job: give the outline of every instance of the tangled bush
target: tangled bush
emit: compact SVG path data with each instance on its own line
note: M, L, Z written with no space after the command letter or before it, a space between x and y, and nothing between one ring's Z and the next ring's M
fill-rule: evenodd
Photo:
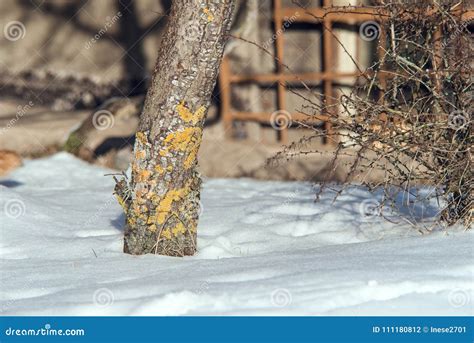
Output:
M378 31L377 49L379 53L377 61L362 74L351 94L337 99L337 105L343 111L336 116L326 109L322 108L327 114L336 134L315 128L312 135L288 147L281 155L300 149L300 145L319 137L327 137L338 142L333 163L337 164L341 156L353 155L346 182L360 174L373 169L383 170L384 180L382 184L365 184L373 188L384 186L387 201L394 205L398 192L411 193L414 186L431 185L433 190L429 196L443 198L439 219L449 225L461 222L467 226L472 225L473 201L473 174L471 162L472 134L472 38L461 1L392 1L380 0L375 8L379 19L375 26ZM315 104L304 108L309 117L321 111L320 106ZM424 199L416 198L415 201L426 201L426 195ZM312 127L308 124L301 123L304 127Z

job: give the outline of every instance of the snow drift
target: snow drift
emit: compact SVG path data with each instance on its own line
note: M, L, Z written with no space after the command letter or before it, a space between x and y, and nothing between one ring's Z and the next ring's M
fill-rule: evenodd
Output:
M364 215L364 207L375 201L373 195L358 187L351 187L333 204L333 194L325 193L320 203L314 203L314 190L309 183L214 179L205 180L202 195L202 211L198 234L198 254L192 257L174 258L159 256L130 256L122 253L123 215L112 194L113 180L103 175L111 171L89 165L69 155L62 153L44 159L29 161L7 179L0 181L0 259L1 281L0 310L3 315L473 315L472 299L474 292L473 232L456 228L445 231L439 228L423 234L403 222L391 223L376 215ZM423 210L428 213L437 211L431 204Z

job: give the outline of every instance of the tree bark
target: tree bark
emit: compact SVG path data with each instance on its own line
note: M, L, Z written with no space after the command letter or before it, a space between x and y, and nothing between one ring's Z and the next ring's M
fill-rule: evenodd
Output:
M122 179L116 184L115 193L126 214L124 245L124 253L143 254L151 253L172 256L194 255L196 249L197 227L200 205L200 178L196 170L198 150L201 142L204 121L210 102L211 94L216 82L218 71L229 29L234 0L174 0L172 6L169 20L159 53L157 62L146 98L136 137L131 180Z

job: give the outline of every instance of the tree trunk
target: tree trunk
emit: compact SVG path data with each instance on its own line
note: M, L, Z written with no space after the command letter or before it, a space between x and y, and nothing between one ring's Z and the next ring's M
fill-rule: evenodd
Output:
M228 33L233 5L233 0L173 0L170 16L141 117L134 148L134 159L132 163L132 176L130 181L123 179L116 184L115 193L126 214L124 252L132 254L143 254L150 253L174 256L193 255L196 249L197 225L200 207L200 178L196 170L198 150L201 142L204 121L210 102L211 94L216 82L219 67Z

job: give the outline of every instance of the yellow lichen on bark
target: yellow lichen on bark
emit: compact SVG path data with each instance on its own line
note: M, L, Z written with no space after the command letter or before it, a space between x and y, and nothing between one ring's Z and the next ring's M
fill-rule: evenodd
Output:
M133 213L133 216L128 216L128 220L133 220L133 223L136 223L136 219L138 219L141 221L146 222L147 214L149 209L145 206L140 206L138 203L134 202L131 206L128 213Z
M194 163L195 159L196 160L199 147L201 138L199 138L192 146L184 162L184 165L185 169L189 169Z
M187 152L184 162L184 168L189 169L193 164L196 159L199 147L201 140L202 129L197 127L189 127L182 130L183 131L173 132L168 135L164 141L164 148L160 150L160 156L167 156L169 151L178 151Z
M168 240L170 240L172 237L170 229L166 228L168 229L164 229L161 233L161 236L167 239Z
M127 220L128 225L133 228L133 226L134 228L136 224L136 220L132 217L128 217Z
M183 208L173 210L173 203L180 201L187 197L191 189L192 180L190 180L181 188L169 190L164 196L160 197L155 194L150 198L152 203L156 205L156 211L147 218L146 222L150 231L154 231L159 227L161 227L161 236L166 239L170 239L174 236L183 235L186 233L186 228L179 218L179 214L184 212ZM177 219L178 223L174 224L176 226L169 228L167 224L174 217ZM193 227L189 228L190 232L195 232L196 228Z
M161 200L157 209L156 221L160 224L163 224L170 214L173 202L178 200L184 198L188 191L186 187L183 188L170 190L167 194L166 192L165 196Z
M186 229L182 223L180 222L179 221L175 227L171 229L171 231L174 236L183 235L186 233Z
M192 139L195 134L200 132L201 130L200 128L188 127L190 128L185 128L181 131L173 132L168 134L164 141L165 145L166 145L165 149L168 149L181 151L185 151L188 145Z
M150 216L148 222L153 223L155 222L159 224L163 224L170 215L172 215L171 211L173 202L183 199L189 192L189 184L187 184L182 188L169 190L162 198L153 197L152 201L155 203L158 203L158 207L157 207L155 216Z
M136 255L151 253L172 256L185 256L192 255L196 252L197 229L199 210L198 206L201 182L196 166L198 149L202 139L204 122L218 73L220 63L231 22L233 2L229 0L221 1L172 1L169 24L165 30L162 47L150 83L150 87L144 102L139 125L135 137L134 152L131 178L126 181L129 198L122 194L129 208L126 215L126 226L124 236L124 252ZM186 41L186 30L180 30L188 24L190 19L196 23L202 35L176 47L176 40Z
M191 122L195 125L196 124L203 119L205 114L206 108L203 106L199 107L194 113L185 106L184 102L182 102L176 106L176 110L181 119L187 123Z
M142 145L146 145L148 142L146 135L142 132L138 131L136 134L136 138Z
M176 226L172 228L165 228L161 233L161 237L167 239L167 240L171 240L174 237L176 237L180 235L184 235L186 233L186 229L184 225L180 222L178 222Z

